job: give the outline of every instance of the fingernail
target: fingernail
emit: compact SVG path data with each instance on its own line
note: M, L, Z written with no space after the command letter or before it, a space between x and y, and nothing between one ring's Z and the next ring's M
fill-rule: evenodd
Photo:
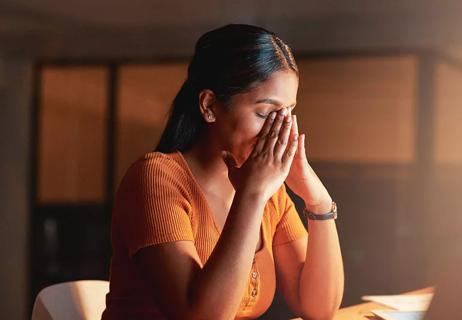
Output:
M271 112L270 115L270 117L271 119L275 119L276 115L276 113L275 112Z
M285 108L284 108L281 110L281 114L284 115L288 114L287 113L287 109Z

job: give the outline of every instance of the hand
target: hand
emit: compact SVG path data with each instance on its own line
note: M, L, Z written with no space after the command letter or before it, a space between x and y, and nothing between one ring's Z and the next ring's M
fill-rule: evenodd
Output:
M225 151L223 154L223 158L228 168L228 176L236 191L239 190L263 197L265 202L281 187L289 172L298 144L298 135L295 134L291 135L292 121L291 116L287 114L287 110L284 108L277 112L272 112L267 118L263 127L258 136L258 139L251 153L246 161L238 168L234 159L230 153Z
M310 211L314 213L324 214L330 211L332 204L332 200L328 192L308 162L305 149L305 134L302 134L298 140L297 150L295 155L288 175L285 181L287 185L290 189L304 200L306 208ZM296 115L293 115L293 124L291 132L291 136L298 135L298 127Z

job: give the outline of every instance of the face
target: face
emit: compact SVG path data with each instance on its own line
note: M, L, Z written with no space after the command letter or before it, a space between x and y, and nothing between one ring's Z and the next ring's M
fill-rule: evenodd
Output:
M273 111L277 111L283 108L293 109L296 104L296 99L298 87L298 77L296 73L292 71L282 70L274 73L265 81L261 83L248 92L235 95L232 97L228 108L221 107L216 109L216 121L214 124L214 134L218 135L222 148L231 152L236 159L239 166L248 158L257 140L258 135L269 114Z

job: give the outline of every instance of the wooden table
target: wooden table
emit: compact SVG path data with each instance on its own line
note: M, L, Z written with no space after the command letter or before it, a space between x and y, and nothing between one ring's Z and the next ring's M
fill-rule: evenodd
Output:
M374 310L393 310L391 309L379 304L371 302L367 302L352 306L343 308L338 311L333 320L368 320L378 319L369 311ZM429 287L422 289L405 293L406 294L413 294L428 293L433 292L433 287ZM295 318L294 320L303 320L300 318Z

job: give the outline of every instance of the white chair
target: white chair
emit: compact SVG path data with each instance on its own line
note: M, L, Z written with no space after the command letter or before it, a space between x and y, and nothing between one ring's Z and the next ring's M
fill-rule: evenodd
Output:
M105 297L109 290L109 282L97 280L82 280L57 284L47 287L40 291L35 300L32 315L32 320L50 320L63 319L67 320L96 319L101 319L101 315L105 308Z

